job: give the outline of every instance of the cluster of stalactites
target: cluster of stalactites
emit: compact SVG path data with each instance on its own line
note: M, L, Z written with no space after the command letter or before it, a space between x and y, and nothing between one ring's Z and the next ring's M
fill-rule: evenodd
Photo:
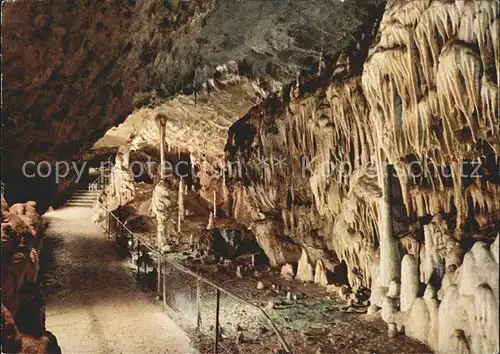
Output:
M261 133L262 149L255 154L268 159L278 158L277 154L282 153L288 162L286 168L278 169L271 164L263 166L259 181L255 181L263 190L289 188L292 196L302 181L304 164L292 164L299 157L306 157L311 176L307 178L316 211L326 221L324 231L331 248L353 268L367 270L374 255L375 241L378 237L379 212L376 199L365 198L355 179L356 172L375 167L377 177L386 172L386 164L392 164L396 170L406 211L420 216L456 210L458 230L473 204L477 213L493 214L500 209L493 196L499 189L485 181L464 188L460 174L463 161L480 161L484 152L480 146L486 143L498 157L500 134L497 106L498 89L494 79L500 70L498 47L494 45L498 36L498 8L493 1L389 1L380 26L377 44L370 50L362 75L333 82L323 94L314 94L288 104L282 118L275 120L277 130ZM416 180L410 174L407 160L410 156L423 164L428 162L440 167L452 167L452 187L445 186L442 179L432 177ZM275 195L271 193L272 204L254 194L255 206L276 207ZM285 221L292 225L293 219L285 213ZM370 192L370 184L363 187ZM360 255L365 248L367 255Z
M376 143L383 151L389 162L396 165L407 212L416 211L420 215L450 209L450 203L453 199L460 220L467 212L467 191L462 189L459 166L464 159L479 159L483 152L477 146L482 142L488 143L494 152L498 152L500 137L499 121L497 107L498 89L491 72L499 72L498 46L494 45L498 31L498 7L489 1L460 2L422 2L408 1L389 4L380 27L380 41L371 51L369 58L365 64L362 78L363 90L370 108L370 122L375 131ZM411 155L422 161L430 161L437 165L455 165L453 176L454 187L451 193L430 180L432 185L429 191L419 188L412 187L407 165L401 163L401 159Z

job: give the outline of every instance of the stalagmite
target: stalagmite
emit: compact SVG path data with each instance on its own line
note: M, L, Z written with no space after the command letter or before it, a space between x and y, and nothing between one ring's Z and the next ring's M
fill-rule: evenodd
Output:
M324 261L320 260L316 263L316 267L314 277L314 281L315 283L323 286L327 286L328 284L328 280L326 271L324 267L323 262Z
M413 255L408 255L408 254L403 257L401 269L401 288L400 305L401 311L406 311L410 308L413 301L418 295L419 281L417 263Z
M298 264L296 279L299 280L306 282L314 282L313 268L311 264L309 262L309 258L305 250L306 249L302 249L302 254Z
M282 266L280 274L282 275L280 276L288 280L292 280L295 276L293 268L294 267L290 264L286 264Z
M159 250L164 250L168 242L170 242L173 234L174 234L176 229L174 223L175 223L172 212L172 200L170 191L168 185L165 181L160 181L155 187L151 204L151 208L158 222L157 231L157 246Z
M391 202L392 176L392 170L384 165L383 161L379 160L379 174L379 182L382 187L383 195L380 201L380 206L379 210L380 214L379 228L380 242L380 279L383 286L388 286L392 279L400 279L400 261L401 263L397 240L393 237L392 230Z
M393 298L399 298L400 294L400 285L397 281L393 280L391 280L388 287L387 294L386 296Z
M214 224L214 219L213 214L211 211L208 222L206 229L209 230L210 230L214 229L215 225Z

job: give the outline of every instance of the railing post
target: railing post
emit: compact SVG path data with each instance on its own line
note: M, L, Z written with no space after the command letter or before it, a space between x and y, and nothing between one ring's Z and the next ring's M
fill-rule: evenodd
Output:
M108 229L108 240L111 236L111 216L109 212L107 213Z
M218 352L219 331L219 320L220 300L220 292L219 288L216 288L216 309L215 328L215 342L214 353L217 354Z
M140 273L140 243L138 239L137 241L137 277L139 277Z
M197 330L199 330L200 329L202 325L201 310L201 293L200 280L201 279L197 278L197 305L196 303L197 309Z
M167 261L163 262L162 271L163 269L163 283L162 285L163 301L164 310L166 310L167 303L166 302L166 279Z
M161 291L161 287L160 289L161 283L161 277L162 259L160 253L158 253L157 271L157 294L159 295Z

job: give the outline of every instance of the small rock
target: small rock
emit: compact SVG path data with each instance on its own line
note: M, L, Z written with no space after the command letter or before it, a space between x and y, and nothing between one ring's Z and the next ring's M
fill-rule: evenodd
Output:
M298 295L296 294L295 293L292 297L294 301L297 301L298 299Z
M348 313L350 313L357 312L355 308L353 307L348 307L346 311Z
M264 285L260 280L257 284L257 289L260 290L264 289L265 286Z
M350 290L348 286L346 285L342 285L339 290L339 294L340 298L347 299L350 293Z
M266 309L273 309L275 305L274 301L271 299L266 306Z
M253 272L254 277L260 277L260 273L256 270L254 270L254 274Z
M281 277L285 278L287 280L293 280L295 276L292 264L286 263L288 264L283 265L281 269Z
M349 296L349 299L353 301L353 302L357 302L358 300L358 298L356 294L355 293L351 293Z
M342 299L346 299L349 297L350 291L348 286L346 285L340 285L330 284L326 286L327 293L338 295L337 296Z
M286 295L286 299L287 301L291 301L292 297L291 292L288 291Z
M236 269L236 275L238 278L242 278L241 266L238 265Z
M369 300L366 300L362 302L362 305L365 306L370 306L370 304Z
M369 306L367 310L367 315L373 315L378 312L380 308L376 305L373 304Z

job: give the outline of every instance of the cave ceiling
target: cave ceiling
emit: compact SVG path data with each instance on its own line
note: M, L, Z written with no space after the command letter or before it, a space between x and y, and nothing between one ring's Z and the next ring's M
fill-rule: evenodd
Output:
M170 117L170 145L195 152L210 146L206 153L221 154L226 129L250 108L271 93L281 91L285 85L301 77L310 77L318 71L319 63L331 61L351 42L353 35L369 15L374 1L364 0L344 2L336 0L311 2L301 1L96 1L23 1L2 3L3 105L2 109L3 137L3 170L15 168L27 160L46 160L81 159L111 127L119 125L129 114L132 119L150 121L156 112L162 111ZM101 141L99 147L110 147L128 138L129 129L118 129L109 133L120 138ZM189 127L194 130L188 136L182 132ZM193 140L198 140L200 146L194 147Z

